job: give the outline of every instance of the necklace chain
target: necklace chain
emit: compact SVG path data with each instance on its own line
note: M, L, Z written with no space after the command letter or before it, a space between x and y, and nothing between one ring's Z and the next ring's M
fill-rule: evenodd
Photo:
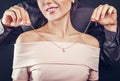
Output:
M38 33L38 35L42 37L46 40L50 42L55 46L56 46L56 47L61 49L63 53L65 53L65 49L67 49L73 46L77 43L78 40L73 43L70 45L66 47L62 47L57 44L51 40L45 38L44 36L37 32L36 31L33 25L30 25L30 26L34 31L34 32ZM91 23L91 21L89 21L88 24L83 33L87 33L86 32L88 29Z

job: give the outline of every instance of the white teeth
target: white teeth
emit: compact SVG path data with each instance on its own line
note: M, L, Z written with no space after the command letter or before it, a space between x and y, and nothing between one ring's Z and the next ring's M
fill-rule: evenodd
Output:
M56 8L50 8L47 10L50 14L51 13L55 12Z
M52 9L48 9L48 13L49 12L55 11L55 8L50 8Z

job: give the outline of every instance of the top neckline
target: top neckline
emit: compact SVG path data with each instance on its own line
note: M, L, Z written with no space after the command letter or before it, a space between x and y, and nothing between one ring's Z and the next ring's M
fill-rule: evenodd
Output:
M21 43L14 44L15 46L18 45L28 45L35 44L45 43L49 43L53 44L51 42L47 41L36 41L38 42L33 42ZM101 49L98 47L97 47L85 44L79 43L75 43L75 45L80 45L89 47L97 49ZM54 43L67 44L72 44L72 42L65 42L57 41L53 41Z

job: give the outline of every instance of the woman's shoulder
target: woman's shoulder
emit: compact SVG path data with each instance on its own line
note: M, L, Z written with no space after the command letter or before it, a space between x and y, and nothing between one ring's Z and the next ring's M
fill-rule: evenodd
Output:
M27 31L19 35L16 41L16 44L20 43L24 43L33 42L37 40L38 40L39 37L37 33L35 32L33 31L35 30L29 30L31 31Z
M99 41L94 37L88 34L81 33L83 34L81 34L82 36L80 38L83 42L85 44L99 48Z

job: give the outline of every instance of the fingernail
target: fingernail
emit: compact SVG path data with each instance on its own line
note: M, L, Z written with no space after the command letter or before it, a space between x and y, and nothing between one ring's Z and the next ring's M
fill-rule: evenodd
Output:
M97 17L94 19L99 20L99 18Z
M95 19L93 18L91 18L91 21L95 21Z
M21 21L20 23L21 25L25 25L25 21Z
M21 20L20 25L24 25L23 20L22 22Z
M27 21L27 24L31 24L31 22L29 21Z
M102 20L104 17L105 16L101 16Z
M92 16L92 18L95 18L95 16Z

